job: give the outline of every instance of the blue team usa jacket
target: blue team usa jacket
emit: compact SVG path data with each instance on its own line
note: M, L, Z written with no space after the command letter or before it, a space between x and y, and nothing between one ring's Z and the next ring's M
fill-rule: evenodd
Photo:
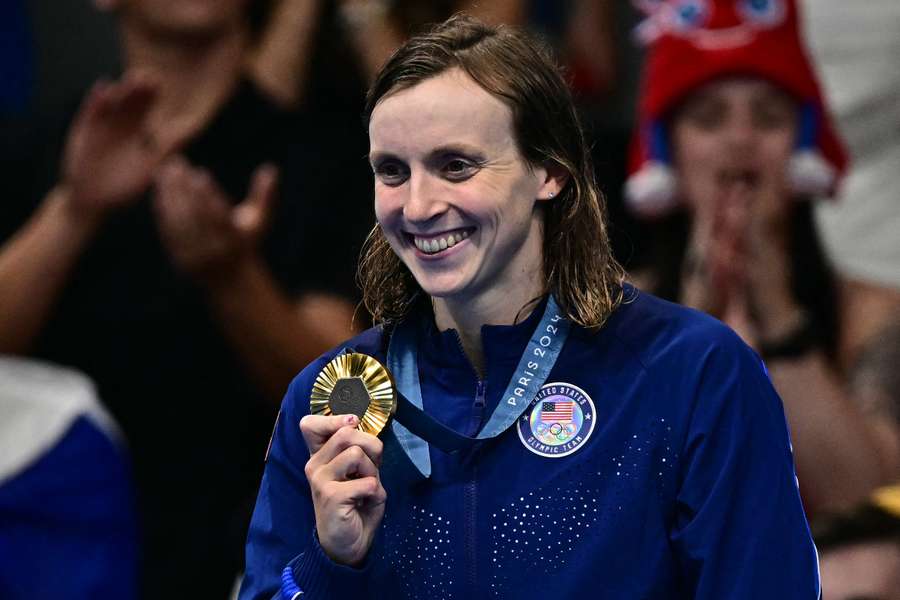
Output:
M381 434L386 446L381 474L388 496L384 522L362 569L332 564L317 543L310 492L303 470L309 456L297 423L308 412L310 389L320 369L345 346L385 359L386 336L374 329L321 357L302 372L290 386L277 423L249 533L241 600L289 598L302 589L302 599L364 599L601 598L610 600L715 599L771 599L814 600L820 597L817 557L800 501L783 407L758 357L730 330L712 318L627 288L628 300L596 334L574 326L546 383L514 427L470 452L451 455L431 447L432 476L421 478L389 430ZM496 407L539 320L541 308L524 322L511 326L485 326L482 333L487 369L481 380L464 355L456 332L436 330L429 312L420 312L418 366L425 411L460 433L474 435Z

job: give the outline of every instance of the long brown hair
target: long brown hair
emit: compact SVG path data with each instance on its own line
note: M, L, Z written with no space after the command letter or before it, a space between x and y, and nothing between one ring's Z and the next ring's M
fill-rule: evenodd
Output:
M622 301L624 271L612 256L604 218L604 201L596 182L590 155L569 90L550 52L544 45L521 32L505 26L491 27L465 15L457 15L427 32L413 37L394 53L381 70L368 92L365 113L366 124L379 101L389 94L409 87L456 67L512 109L514 133L519 150L529 165L558 165L567 171L569 178L559 196L544 204L543 272L545 277L545 292L552 293L569 320L589 329L599 328ZM423 291L391 247L377 224L365 242L357 277L363 292L363 302L377 323L392 324L402 319Z

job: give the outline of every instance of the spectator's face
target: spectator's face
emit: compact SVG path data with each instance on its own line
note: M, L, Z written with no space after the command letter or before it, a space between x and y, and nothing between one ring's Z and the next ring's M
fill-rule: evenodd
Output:
M375 173L375 211L387 239L423 289L431 296L465 301L498 299L515 286L532 284L536 273L540 274L542 258L542 226L535 200L547 196L545 168L530 169L521 156L514 138L511 109L457 69L450 71L384 97L373 111L370 123L370 157Z
M245 24L248 7L252 0L104 0L120 10L122 17L132 23L150 30L159 35L188 36L213 36L231 28Z
M896 543L882 542L846 546L825 552L820 559L820 567L824 600L900 600L900 548Z
M759 79L725 79L706 84L691 95L677 111L671 124L671 138L680 191L688 206L696 209L704 207L720 198L729 185L742 182L752 188L762 185L776 186L779 194L786 191L786 169L794 147L797 111L790 97L771 84Z

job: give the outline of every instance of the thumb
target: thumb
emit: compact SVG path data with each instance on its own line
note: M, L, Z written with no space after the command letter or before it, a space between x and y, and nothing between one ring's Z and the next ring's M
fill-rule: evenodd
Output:
M233 225L245 239L256 239L262 234L268 224L277 186L278 174L277 168L270 164L266 164L259 167L254 174L248 196L233 210L232 219Z

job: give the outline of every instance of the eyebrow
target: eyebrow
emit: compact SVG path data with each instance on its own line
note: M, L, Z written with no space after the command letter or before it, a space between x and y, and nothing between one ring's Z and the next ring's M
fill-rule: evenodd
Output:
M449 155L459 154L475 158L483 158L483 152L472 145L458 142L441 145L429 151L426 158L426 162L430 162L437 158ZM378 162L391 159L396 160L403 160L395 153L380 151L370 152L368 156L369 162L373 165Z

